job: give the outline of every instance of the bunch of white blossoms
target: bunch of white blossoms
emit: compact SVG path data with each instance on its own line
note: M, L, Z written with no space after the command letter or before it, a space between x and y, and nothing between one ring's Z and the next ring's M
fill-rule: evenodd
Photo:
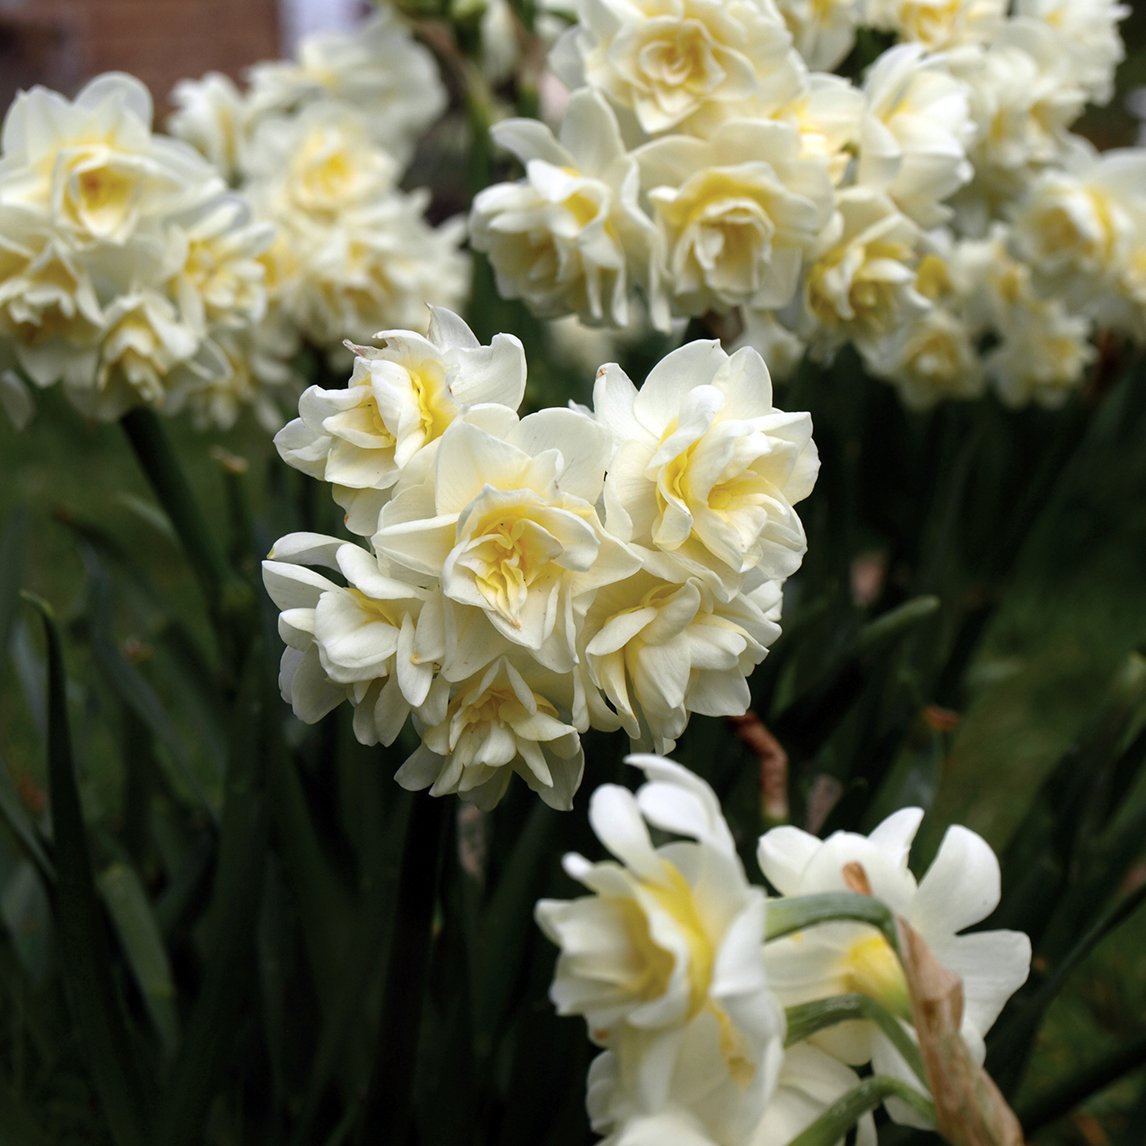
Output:
M227 352L231 341L248 333L264 316L267 304L261 256L271 241L270 227L254 221L247 200L228 189L214 168L189 146L151 133L152 103L145 86L130 76L112 73L93 80L72 101L39 86L18 96L4 120L0 162L0 347L6 360L9 395L21 385L12 368L41 388L61 382L70 400L89 417L111 421L133 406L148 405L169 414L188 404L203 419L228 422L242 398L241 374Z
M914 930L941 966L962 979L962 1036L972 1060L983 1062L983 1036L1029 971L1031 948L1025 934L999 930L959 934L986 917L1000 901L999 865L987 843L966 828L950 828L929 870L918 883L907 867L909 849L923 812L904 808L865 836L840 831L823 841L790 826L774 829L759 840L758 863L779 899L749 883L715 795L702 780L668 759L634 755L647 780L635 793L612 784L599 787L590 803L590 824L613 859L594 863L574 853L565 857L565 870L590 893L579 899L540 901L535 917L560 952L550 997L560 1013L584 1016L591 1039L604 1050L589 1068L588 1103L591 1124L613 1146L631 1146L658 1141L700 1146L784 1146L860 1082L859 1069L903 1084L886 1105L892 1120L926 1126L926 1104L909 1100L929 1093L920 1073L905 969L881 929L841 917L801 928L769 941L770 915L787 914L789 925L801 910L801 897L853 890L856 884ZM851 1005L830 1025L803 1037L788 1028L785 1008L860 994L883 1010L883 1023L874 1022ZM874 1127L866 1115L859 1124L858 1143L874 1143ZM672 840L655 847L650 831Z
M1032 400L1054 404L1082 382L1095 324L1141 340L1146 338L1146 304L1133 254L1146 244L1141 151L1100 158L1069 130L1089 101L1107 101L1123 50L1116 26L1129 9L1109 0L834 0L575 0L574 20L549 53L550 70L571 91L557 131L535 120L511 119L493 126L494 140L522 162L524 177L489 187L476 197L471 216L472 244L489 256L502 294L523 299L542 316L574 314L587 324L622 328L648 317L660 330L685 317L734 316L720 323L774 361L796 363L805 350L822 363L850 343L871 372L896 385L911 404L978 395L990 381L1012 405ZM1006 253L1030 291L1018 308L1008 299L973 323L935 292L937 280L958 277L939 268L962 244L996 236L1006 227ZM851 54L862 26L900 41L870 61L859 83L829 72ZM1075 257L1050 257L1062 228L1074 228ZM1046 345L1047 336L1066 352L1026 365L1025 350Z
M459 248L464 238L463 220L453 219L436 226L426 219L430 193L399 186L419 137L446 109L446 94L430 52L418 43L393 9L384 5L355 33L322 33L303 40L296 60L260 63L250 70L246 92L218 73L178 84L171 95L177 108L167 128L209 157L250 198L259 216L274 225L275 244L264 254L272 329L280 361L305 341L345 365L343 338L367 341L378 326L413 327L423 323L426 303L457 308L469 290L469 261Z
M358 347L348 387L305 391L296 418L275 437L280 454L293 467L330 484L350 529L369 545L306 533L281 538L264 567L267 590L281 610L282 692L301 719L313 723L345 699L354 706L354 730L360 742L392 744L409 716L422 743L396 775L407 788L459 794L485 808L497 803L515 772L550 805L568 809L583 772L582 732L623 727L635 741L667 751L693 714L742 714L750 703L746 678L777 636L782 581L800 565L805 533L793 506L810 492L819 467L808 415L774 409L767 367L752 348L728 356L716 342L693 342L667 355L638 389L614 363L599 370L592 408L546 409L519 417L527 377L523 349L515 336L500 333L485 347L454 313L434 308L427 337L403 330L381 332L381 348Z

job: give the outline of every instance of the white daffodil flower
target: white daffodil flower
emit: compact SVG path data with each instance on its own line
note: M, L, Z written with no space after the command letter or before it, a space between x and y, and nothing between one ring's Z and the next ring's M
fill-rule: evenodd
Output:
M976 173L972 183L957 196L955 203L964 232L972 233L985 231L984 221L999 217L1007 206L1024 198L1031 180L1043 171L1066 161L1074 146L1069 129L1083 111L1088 97L1071 69L1070 57L1050 26L1032 19L1013 17L1000 23L985 47L952 54L950 61L951 72L967 84L970 114L978 130L967 151Z
M1020 17L1038 20L1048 25L1060 39L1061 49L1075 73L1078 82L1088 94L1091 103L1102 105L1108 103L1113 95L1115 70L1125 56L1125 47L1116 25L1130 14L1131 7L1116 0L1015 0L1014 14Z
M404 166L412 153L415 140L445 110L447 99L433 56L413 36L396 9L387 4L352 32L326 31L304 38L298 46L298 60L257 63L250 71L250 105L253 116L297 110L311 103L328 102L370 115L372 137Z
M1100 154L1081 140L1064 168L1046 171L1031 183L1025 200L1013 215L1012 247L1030 265L1042 294L1056 296L1073 309L1138 337L1146 328L1140 290L1132 284L1141 276L1142 253L1146 232L1146 153L1141 149L1116 149Z
M829 72L846 58L855 43L857 28L863 17L863 3L859 0L777 0L777 4L793 36L795 46L809 68L817 72Z
M673 135L652 141L637 150L642 184L664 241L666 281L676 311L689 314L728 310L734 306L780 307L794 294L803 258L832 214L833 194L827 159L801 151L801 135L791 124L760 119L730 121L714 131L708 139Z
M453 685L443 677L436 678L425 703L415 712L415 721L422 743L394 776L399 784L410 790L429 788L432 796L454 793L488 811L501 800L513 775L520 775L545 803L559 810L569 810L584 769L584 756L573 711L578 706L574 674L550 674L528 659L512 653L499 657L474 676Z
M799 566L806 545L803 527L792 505L810 494L819 466L807 413L784 413L774 408L768 369L756 351L746 346L729 357L716 341L695 341L672 352L655 366L639 391L616 363L601 367L594 393L595 416L612 431L615 445L605 489L606 520L611 531L624 540L668 553L690 574L723 584L726 597L735 592L743 575L754 569L762 579L783 580Z
M274 439L281 457L293 467L336 486L339 501L347 513L347 523L353 532L368 536L378 528L378 514L401 473L418 452L437 440L467 407L493 403L515 411L524 394L526 368L522 343L513 335L499 334L483 347L463 320L448 310L431 307L428 333L424 338L411 331L383 331L374 336L385 343L381 348L355 346L356 356L348 386L339 390L311 386L299 400L299 417L286 425Z
M512 152L526 167L525 178L513 184L503 183L482 190L475 199L470 224L472 246L489 254L502 296L524 299L535 312L546 317L574 313L587 323L626 327L629 322L629 297L634 285L641 288L654 307L657 326L668 327L668 313L660 299L656 227L638 204L639 179L636 162L624 145L615 115L599 94L583 88L572 95L557 139L538 121L514 118L494 125L491 136L498 145Z
M151 134L151 97L139 80L114 72L91 81L72 102L40 87L20 95L6 115L0 159L0 215L5 237L0 243L0 328L13 339L16 361L38 386L62 382L70 401L89 417L110 421L139 404L175 413L197 392L228 387L234 373L218 342L224 332L245 332L264 317L267 303L261 257L271 238L267 225L253 221L249 206L240 195L227 191L219 173L187 143Z
M505 641L529 649L542 665L556 672L571 670L577 659L575 615L583 609L582 597L634 573L639 559L604 529L594 507L601 493L609 443L608 432L589 415L574 410L546 409L517 422L509 410L500 433L490 432L488 416L501 408L487 406L472 413L487 420L485 429L471 418L452 422L437 444L432 481L403 482L382 512L373 544L379 552L416 573L440 578L443 595L456 605L443 673L455 677L454 661L471 673L497 653L486 632L465 623L465 613L479 612Z
M189 144L206 157L228 182L236 182L242 173L251 117L249 105L232 78L218 72L209 72L199 80L184 79L177 82L170 93L170 101L175 109L166 122L166 128L170 135Z
M838 831L823 841L794 827L779 827L763 835L757 855L764 875L781 894L791 896L848 890L845 866L860 865L873 896L916 929L941 965L962 977L964 997L962 1036L979 1063L984 1057L983 1038L1008 998L1028 978L1031 950L1029 939L1019 932L1000 930L959 934L988 916L1000 900L1000 870L995 854L982 838L962 826L950 827L928 872L918 882L907 867L909 849L924 812L909 807L892 814L868 836ZM867 994L901 1017L909 1015L906 981L896 956L880 933L863 924L838 922L807 929L770 943L764 948L770 984L786 1006L853 991ZM876 1073L888 1073L915 1087L919 1084L886 1037L869 1023L855 1022L828 1029L812 1038L815 1044L851 1065L872 1061ZM913 1117L901 1102L888 1104L895 1119L912 1123Z
M974 171L967 157L967 148L977 129L970 115L968 87L949 72L942 57L928 56L920 44L903 44L885 51L870 67L864 79L865 113L862 119L857 184L887 193L897 206L921 227L936 227L947 221L953 212L944 202L971 180Z
M674 130L698 131L729 114L750 106L767 115L798 91L803 72L782 17L768 0L579 0L574 6L578 20L556 43L549 59L555 72L571 88L587 85L604 93L616 105L631 110L647 136Z
M589 817L596 835L616 859L593 863L574 853L565 857L565 869L593 894L573 901L542 900L535 911L540 927L561 949L551 996L560 1013L584 1015L592 1038L610 1051L591 1079L590 1108L598 1130L637 1118L661 1117L675 1106L694 1133L736 1126L743 1134L753 1126L772 1091L782 1055L784 1017L766 983L762 950L765 904L763 893L748 884L714 793L702 780L670 761L652 755L627 758L643 770L647 780L635 794L611 784L598 788L591 799ZM653 847L650 827L683 839ZM647 1140L620 1135L617 1142Z
M906 405L918 409L927 408L942 400L975 398L982 394L985 384L983 365L976 346L973 332L961 313L944 305L935 305L910 317L887 337L866 348L865 364L873 374L893 383Z
M649 552L642 570L625 580L599 590L582 625L586 661L592 676L633 741L650 741L656 752L670 751L693 713L720 716L744 714L751 700L746 677L763 658L779 632L780 585L767 581L753 594L738 593L730 602L723 602L695 578L682 583L665 579L648 570L671 565Z
M19 94L5 117L0 162L0 201L46 210L54 226L78 246L101 242L124 244L142 224L195 205L204 194L223 191L222 180L191 147L177 141L151 135L152 104L148 91L140 81L123 73L109 73L90 81L72 102L40 86Z
M1007 0L868 0L867 22L879 29L893 32L902 40L920 43L932 51L980 41L990 35L1006 14Z
M355 544L315 534L291 534L277 542L270 558L263 563L263 579L268 593L280 610L279 632L286 645L280 671L280 689L300 719L312 724L346 699L355 706L354 727L357 740L367 745L393 743L413 708L426 704L433 676L434 648L427 648L422 613L431 595L426 589L390 576L370 553ZM347 582L344 586L313 570L313 564L337 570Z
M850 340L862 351L887 337L906 321L929 308L929 301L916 290L916 272L922 241L921 231L883 194L860 186L841 191L833 224L825 231L815 257L809 260L801 295L802 311L796 331L824 358Z

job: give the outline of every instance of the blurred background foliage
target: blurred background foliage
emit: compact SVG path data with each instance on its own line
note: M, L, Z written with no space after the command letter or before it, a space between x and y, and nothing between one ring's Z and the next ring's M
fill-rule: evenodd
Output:
M591 1050L577 1021L556 1019L546 997L555 956L531 922L537 897L572 892L556 861L570 847L595 853L582 815L592 786L622 779L623 740L591 734L578 810L562 817L516 789L490 818L398 789L391 777L410 744L386 752L357 746L342 709L311 730L297 723L276 695L274 613L265 601L241 641L213 622L175 534L118 427L86 425L50 391L26 431L0 427L0 1030L0 1141L18 1146L151 1143L588 1142L582 1085ZM989 924L1030 930L1036 947L1035 974L989 1038L989 1065L1042 1146L1142 1146L1146 1111L1146 879L1146 597L1146 369L1111 346L1090 388L1063 411L1006 411L992 400L914 414L845 354L828 373L803 373L777 395L781 407L811 409L824 468L804 510L810 553L786 595L784 634L753 680L754 709L788 755L787 804L793 822L868 830L892 808L915 802L930 808L913 859L925 864L951 821L979 830L1004 860L1004 903ZM279 463L265 433L250 426L207 436L177 422L164 427L218 543L249 582L274 539L296 528L336 531L337 513L306 480ZM762 803L759 760L726 723L697 717L674 755L714 783L749 857L757 834L784 811ZM471 319L480 336L513 329L525 340L536 404L566 400L576 382L545 366L544 332L517 307L486 296ZM1123 90L1146 83L1146 10L1129 16ZM51 686L42 619L18 589L51 603L67 672ZM1092 114L1085 127L1103 146L1132 142L1132 120L1117 111ZM73 757L86 829L66 810ZM631 374L665 348L633 347Z

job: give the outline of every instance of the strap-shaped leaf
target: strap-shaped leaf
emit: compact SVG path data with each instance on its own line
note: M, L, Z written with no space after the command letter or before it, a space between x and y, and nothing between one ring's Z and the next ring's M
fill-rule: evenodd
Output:
M264 785L267 753L266 698L263 694L263 661L257 646L250 650L232 715L232 730L216 874L208 920L209 957L204 985L196 1001L157 1116L155 1141L168 1146L194 1146L202 1141L202 1124L210 1103L232 1060L235 1015L242 1013L254 981L255 928L268 838L268 820Z
M60 948L60 964L72 1014L81 1038L91 1076L117 1146L148 1146L143 1082L111 972L112 963L102 910L96 892L76 777L66 706L66 680L60 639L51 607L28 593L24 598L40 613L47 639L49 735L48 740L48 784L51 804L57 878L55 889L56 922Z
M160 931L145 891L135 871L125 863L113 863L99 875L98 884L128 963L166 1058L172 1057L179 1042L179 1023L170 965Z

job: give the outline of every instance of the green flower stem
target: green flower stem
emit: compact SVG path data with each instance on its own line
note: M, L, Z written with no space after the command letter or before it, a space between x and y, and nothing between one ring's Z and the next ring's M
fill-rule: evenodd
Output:
M924 1086L930 1086L919 1049L901 1022L875 1000L863 994L844 994L789 1007L786 1011L787 1023L786 1047L802 1041L824 1028L842 1022L857 1020L867 1020L876 1024L892 1043Z
M791 1141L787 1146L831 1146L843 1139L862 1115L875 1108L890 1097L908 1104L914 1111L933 1125L935 1121L935 1111L931 1102L907 1085L888 1076L876 1075L864 1080L831 1105L809 1126Z
M766 924L766 941L779 938L818 924L844 920L865 923L879 930L898 958L900 954L895 919L888 907L872 897L850 892L839 892L776 899L769 901Z
M138 461L180 540L192 571L207 601L213 623L225 649L241 650L254 600L252 588L237 575L226 560L216 532L206 522L176 455L155 413L147 408L136 408L123 415L121 423Z
M367 1141L398 1144L411 1141L415 1071L423 1004L430 963L438 883L451 811L456 811L456 801L415 793L407 834L407 842L393 918L377 1045L363 1123Z

